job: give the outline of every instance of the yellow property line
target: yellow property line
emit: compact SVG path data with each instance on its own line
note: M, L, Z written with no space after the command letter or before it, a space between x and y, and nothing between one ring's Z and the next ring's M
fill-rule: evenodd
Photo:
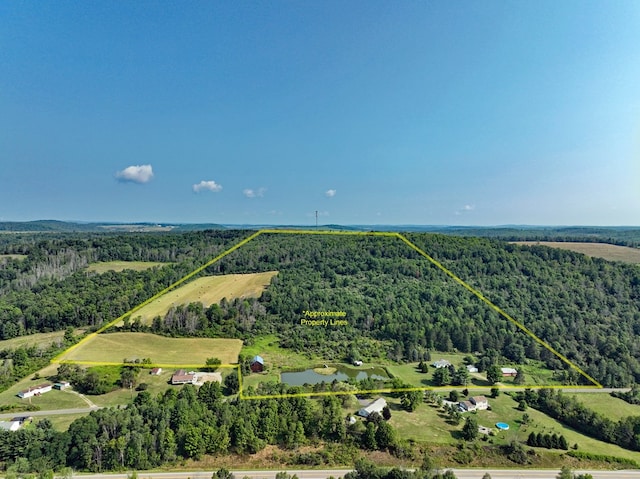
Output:
M262 234L297 234L352 236L364 236L393 237L398 238L425 258L460 285L473 294L499 314L508 320L599 388L603 388L602 385L567 358L558 352L550 345L538 337L526 327L489 300L481 293L467 283L398 232L373 232L351 231L278 229L263 229L254 233L153 296L84 338L80 341L52 359L52 363L59 363L93 365L122 365L126 363L109 363L85 361L62 360L61 358L104 331L158 298L191 278L229 254L238 249ZM264 396L243 396L242 376L239 365L222 365L218 367L237 367L239 380L239 399L258 399L288 397L323 396L332 395L355 394L437 390L446 388L451 390L451 386L398 389L385 389L368 391L322 392L302 393ZM539 389L544 388L579 388L585 386L543 386L536 385L532 386L494 386L492 387L521 389L527 387ZM201 368L206 365L155 365L143 365L147 367Z

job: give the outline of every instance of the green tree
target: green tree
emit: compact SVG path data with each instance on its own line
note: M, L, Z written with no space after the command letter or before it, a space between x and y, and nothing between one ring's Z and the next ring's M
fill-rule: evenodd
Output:
M402 394L401 401L401 405L406 411L413 412L421 402L423 395L422 391L408 391Z
M221 468L213 474L211 479L235 479L235 478L234 474L229 471L229 470L225 468Z
M434 382L438 386L444 386L450 384L451 380L448 368L444 367L443 368L439 368L434 372L433 377Z
M496 365L491 365L487 370L487 379L489 383L493 385L499 382L502 376L501 371L501 369Z
M516 375L514 379L514 384L520 385L525 384L526 380L525 375L522 368L519 368Z
M469 415L466 419L462 431L462 435L465 440L470 441L475 440L478 436L479 433L478 428L478 423L475 415Z
M206 368L205 369L212 372L217 370L221 364L221 360L219 358L211 357L207 358L205 364Z
M224 381L225 389L225 394L230 395L238 393L239 389L239 381L237 372L234 371L226 377Z
M572 471L570 467L568 466L562 466L560 473L555 477L558 479L574 479L574 476Z

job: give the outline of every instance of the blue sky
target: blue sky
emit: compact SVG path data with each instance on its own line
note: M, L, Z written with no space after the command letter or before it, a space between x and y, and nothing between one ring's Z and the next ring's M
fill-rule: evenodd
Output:
M56 220L313 224L313 211L319 210L321 223L356 224L440 224L463 225L538 224L639 225L640 216L640 3L633 1L446 2L330 1L260 2L1 2L0 12L0 220Z

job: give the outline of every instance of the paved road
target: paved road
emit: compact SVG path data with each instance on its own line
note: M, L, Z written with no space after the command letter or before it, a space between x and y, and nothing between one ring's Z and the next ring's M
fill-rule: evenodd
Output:
M509 470L479 469L453 469L458 479L481 479L484 474L488 472L493 479L555 479L560 470L541 470L513 469ZM194 471L190 472L174 472L152 473L138 472L139 479L211 479L213 471ZM301 470L287 469L288 474L296 474L299 479L325 479L330 476L337 478L344 475L351 470L346 469L336 470ZM594 479L639 479L640 471L636 470L614 471L580 471L574 472L591 474ZM273 479L278 471L253 470L251 471L232 471L237 479L245 477L253 479ZM85 479L127 479L127 474L77 474L73 477Z
M92 411L100 408L94 405L94 407L86 408L61 409L51 410L29 411L23 411L7 413L0 414L0 420L10 419L14 417L23 416L45 416L56 415L79 414L88 413Z

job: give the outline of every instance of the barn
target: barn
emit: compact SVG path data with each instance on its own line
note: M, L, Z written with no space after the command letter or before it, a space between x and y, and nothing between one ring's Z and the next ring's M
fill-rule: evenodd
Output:
M250 364L250 368L252 372L262 372L264 369L264 361L262 357L258 355L257 355L251 360Z

